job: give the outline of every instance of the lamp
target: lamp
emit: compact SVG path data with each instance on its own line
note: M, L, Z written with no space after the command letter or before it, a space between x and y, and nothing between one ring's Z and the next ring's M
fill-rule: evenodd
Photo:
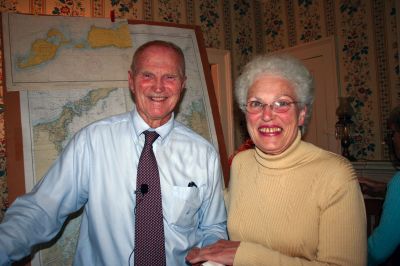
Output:
M351 104L354 99L353 97L339 97L339 105L336 110L336 114L338 117L338 121L335 125L335 137L341 141L342 155L352 161L356 159L350 155L349 151L349 147L351 143L352 137L352 130L354 126L354 122L352 120L352 116L354 115L354 111Z

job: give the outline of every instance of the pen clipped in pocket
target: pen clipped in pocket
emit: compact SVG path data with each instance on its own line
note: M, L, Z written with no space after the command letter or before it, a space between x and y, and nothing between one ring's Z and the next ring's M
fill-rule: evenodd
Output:
M197 226L198 222L198 211L201 206L202 201L200 193L200 189L199 189L196 184L185 187L167 185L164 192L166 196L163 199L163 210L164 216L169 224L174 225L181 227L192 227Z

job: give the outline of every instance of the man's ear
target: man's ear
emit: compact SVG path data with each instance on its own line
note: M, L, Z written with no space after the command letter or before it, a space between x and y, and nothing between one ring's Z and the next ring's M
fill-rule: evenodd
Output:
M182 98L185 92L186 88L186 84L187 78L185 77L184 76L183 81L181 85L181 98Z
M300 126L304 125L305 119L307 112L307 106L305 106L300 110L298 118L298 126Z
M181 93L185 91L186 89L186 79L187 81L186 76L182 83L182 86Z
M130 69L128 72L128 82L129 88L132 94L136 93L135 92L134 85L134 76L132 71Z

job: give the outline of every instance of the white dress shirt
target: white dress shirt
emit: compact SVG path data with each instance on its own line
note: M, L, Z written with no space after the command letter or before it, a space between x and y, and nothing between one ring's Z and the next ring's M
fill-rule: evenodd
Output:
M128 260L133 266L134 256L134 239L135 217L134 210L136 202L135 192L138 161L144 144L144 131L150 128L134 109L133 111L98 121L80 130L72 139L41 181L35 186L31 192L17 199L8 210L0 227L0 265L6 265L29 254L33 245L51 240L59 231L68 215L84 206L79 238L73 265L128 265ZM155 129L160 136L152 146L158 163L161 184L167 266L185 265L185 256L192 247L210 244L220 239L226 239L226 213L223 200L222 173L218 154L213 146L203 138L177 121L172 117L165 125ZM195 186L188 186L189 182L194 182Z

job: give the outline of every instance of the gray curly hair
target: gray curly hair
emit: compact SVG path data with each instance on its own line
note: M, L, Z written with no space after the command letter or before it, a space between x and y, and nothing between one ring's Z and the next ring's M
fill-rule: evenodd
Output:
M287 54L280 55L259 55L254 58L248 63L245 66L241 75L237 79L235 83L235 94L237 102L244 113L247 100L248 90L259 76L270 74L279 76L287 80L293 85L297 99L299 102L298 106L301 108L307 107L307 109L304 124L301 128L302 135L306 132L306 128L311 117L314 98L314 79L308 70L301 61Z

